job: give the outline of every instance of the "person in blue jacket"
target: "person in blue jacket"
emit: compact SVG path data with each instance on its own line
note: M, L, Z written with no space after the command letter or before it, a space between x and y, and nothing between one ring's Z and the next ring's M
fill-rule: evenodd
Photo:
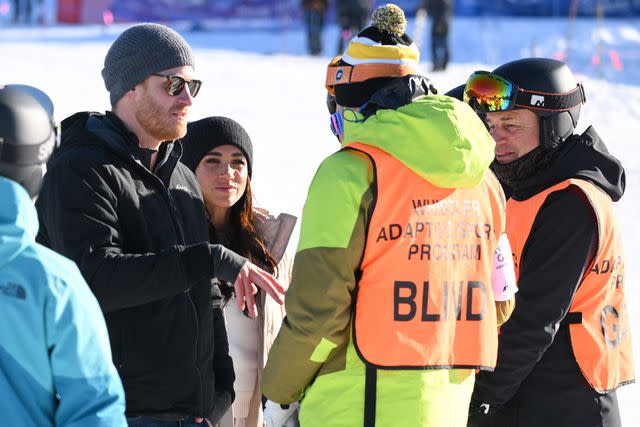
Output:
M57 130L53 117L53 104L45 93L31 86L9 85L0 87L0 415L2 426L126 426L124 393L120 379L113 364L105 322L96 299L73 262L35 242L38 226L37 214L32 202L39 192L46 161L56 146Z

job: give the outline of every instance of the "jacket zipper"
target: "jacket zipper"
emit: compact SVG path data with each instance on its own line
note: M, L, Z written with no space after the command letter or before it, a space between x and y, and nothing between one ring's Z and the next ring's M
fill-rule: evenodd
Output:
M195 329L196 333L195 337L194 366L196 373L198 384L200 397L199 402L199 413L203 414L203 402L204 398L203 393L202 377L197 363L198 359L199 331L199 325L197 311L189 290L185 291L185 292L190 304L194 315ZM182 244L185 244L184 232L178 217L177 210L174 199L170 192L169 188L165 187L167 198L171 208L172 214L177 230L179 239ZM155 177L161 182L160 178Z
M190 290L186 290L185 292L194 315L195 331L196 333L194 347L194 368L199 389L199 395L198 410L199 414L203 414L203 400L204 402L202 379L201 373L198 366L199 325L196 307L191 296ZM171 194L170 190L155 173L152 172L140 164L145 172L151 175L156 182L160 185L163 190L170 208L171 213L171 217L177 232L179 243L184 245L186 241L184 231L180 222L174 198ZM160 169L166 162L169 156L166 156L161 163L156 166L156 171Z
M168 203L170 207L171 217L177 232L180 245L185 243L185 235L179 220L175 203L169 189L156 174L151 171L138 160L133 157L127 149L127 153L126 158L130 160L140 168L142 174L150 175L155 182L163 189ZM194 316L194 320L196 333L194 366L200 390L199 408L199 412L203 413L203 395L201 374L197 366L198 354L199 332L199 326L196 307L191 297L190 290L184 291L190 303ZM122 154L116 143L109 139L107 139L108 144L113 151ZM169 152L157 166L156 170L160 169L166 163L170 156Z

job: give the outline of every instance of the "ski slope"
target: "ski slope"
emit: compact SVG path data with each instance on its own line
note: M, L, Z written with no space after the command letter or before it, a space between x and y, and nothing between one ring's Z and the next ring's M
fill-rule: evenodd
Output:
M324 33L325 57L304 57L305 43L303 28L293 24L285 31L263 31L237 28L212 32L182 32L195 49L197 72L204 83L191 111L191 120L211 115L224 115L236 119L246 127L254 143L254 180L252 184L258 205L276 212L284 211L300 216L308 186L320 161L340 147L329 129L324 90L325 68L337 42L337 28L331 27ZM640 263L635 260L640 252L640 67L640 26L637 20L598 21L587 19L568 24L564 19L535 20L486 18L455 19L451 38L453 62L445 72L431 73L428 52L423 48L422 72L433 79L442 93L462 83L473 70L491 69L503 62L529 55L559 56L569 46L569 59L586 89L587 103L582 110L579 132L593 123L613 155L623 162L627 176L627 191L616 207L624 235L626 258L626 288L634 341L636 371L640 373L640 293L637 284L640 279ZM103 111L109 108L108 99L100 74L104 57L110 44L125 27L60 27L45 28L16 27L0 29L0 83L26 83L42 88L53 98L59 120L79 110ZM640 421L640 386L634 385L621 388L619 396L624 425L637 425ZM619 69L611 58L612 50L622 60L623 68Z

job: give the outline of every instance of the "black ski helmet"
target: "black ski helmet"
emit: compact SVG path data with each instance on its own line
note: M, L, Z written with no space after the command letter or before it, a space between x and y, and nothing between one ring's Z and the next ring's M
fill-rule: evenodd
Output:
M538 96L532 95L527 106L519 104L517 108L526 108L535 113L540 119L540 130L541 146L554 149L572 135L579 119L581 104L585 102L584 92L581 85L579 85L569 67L563 62L548 58L524 58L507 63L495 69L492 73L513 82L521 89L539 94ZM545 108L545 95L549 95L549 101L553 98L553 108Z
M452 89L445 93L446 96L449 96L464 102L464 92L466 85L467 84L462 84Z
M15 181L23 186L32 198L39 193L46 163L59 141L59 133L54 118L52 101L45 93L35 87L24 85L7 85L0 87L0 175Z

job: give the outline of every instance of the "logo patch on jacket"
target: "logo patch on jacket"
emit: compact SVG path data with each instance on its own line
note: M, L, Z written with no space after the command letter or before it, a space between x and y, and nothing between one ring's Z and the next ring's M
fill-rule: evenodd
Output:
M185 192L191 196L191 197L196 198L196 196L190 188L185 185L179 184L174 188L177 190Z
M23 286L19 284L13 283L0 283L0 294L3 294L7 296L12 297L19 299L26 300L26 292Z

